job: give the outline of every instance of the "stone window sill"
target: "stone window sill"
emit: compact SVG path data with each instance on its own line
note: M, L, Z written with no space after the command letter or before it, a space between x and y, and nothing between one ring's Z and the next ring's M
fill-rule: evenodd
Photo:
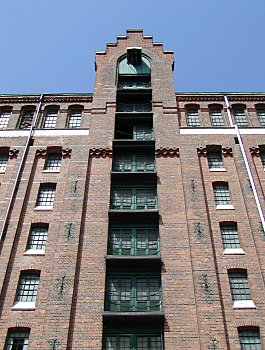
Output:
M245 253L243 249L241 248L226 248L223 253L223 255L245 255Z
M25 252L23 255L45 255L45 250L41 249L30 249L26 251Z
M25 302L19 301L18 303L17 301L11 309L14 310L35 310L36 308L36 303L34 302Z
M251 300L236 300L233 305L233 309L256 309L256 307L253 301Z
M60 170L59 170L45 169L47 170L43 170L42 173L60 173Z
M53 210L53 206L36 206L34 209L34 210L39 211L49 211Z
M225 172L228 171L224 168L210 168L209 171L212 172Z
M233 205L231 204L220 204L216 206L216 209L227 210L233 210L235 209Z

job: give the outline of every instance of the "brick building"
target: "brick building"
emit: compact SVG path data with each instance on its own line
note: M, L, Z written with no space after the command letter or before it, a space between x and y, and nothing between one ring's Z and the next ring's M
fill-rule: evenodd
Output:
M164 50L162 43L154 43L151 36L144 36L142 30L128 30L127 35L117 37L117 43L108 43L106 51L96 53L96 77L94 94L0 95L0 215L1 239L0 278L1 282L0 319L0 349L58 350L63 349L123 350L230 349L265 349L265 308L264 295L265 253L264 191L265 181L265 93L175 93L173 81L174 52Z

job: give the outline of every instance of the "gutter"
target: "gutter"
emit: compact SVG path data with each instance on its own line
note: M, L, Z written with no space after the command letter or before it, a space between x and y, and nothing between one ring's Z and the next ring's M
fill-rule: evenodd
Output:
M265 221L261 204L258 195L256 187L254 181L246 154L246 153L239 129L237 123L233 123L233 121L231 113L231 107L229 103L229 101L226 95L225 94L224 98L227 109L227 112L231 128L232 127L234 127L239 143L243 158L247 171L248 175L252 188L254 196L258 210L262 225L264 231L265 233Z

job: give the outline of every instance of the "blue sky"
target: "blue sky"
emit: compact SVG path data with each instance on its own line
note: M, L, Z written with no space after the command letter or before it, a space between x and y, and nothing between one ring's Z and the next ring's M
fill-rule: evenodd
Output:
M175 52L175 70L174 75L176 91L265 91L265 76L264 72L265 56L265 28L264 24L265 0L187 0L183 1L175 0L94 0L0 0L0 10L1 16L0 93L42 93L93 92L95 74L94 69L95 51L104 50L106 42L116 42L116 35L125 35L127 28L142 28L145 35L153 35L154 41L164 43L164 48Z

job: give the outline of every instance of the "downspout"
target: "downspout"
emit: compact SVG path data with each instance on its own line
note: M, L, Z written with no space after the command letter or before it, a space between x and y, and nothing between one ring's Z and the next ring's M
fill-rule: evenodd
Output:
M233 123L231 112L231 108L227 97L225 94L224 99L226 104L228 117L229 118L230 126L235 128L236 133L239 143L243 158L247 171L248 175L252 188L254 196L258 210L262 225L264 231L265 233L265 221L263 213L262 208L258 195L251 171L248 161L243 143L241 136L240 131L236 123Z
M13 203L15 195L16 192L19 184L19 179L21 174L22 168L24 164L26 156L32 136L34 135L34 131L38 117L39 116L44 94L41 94L38 105L37 105L29 131L27 136L26 141L23 152L21 158L19 166L12 191L8 205L5 217L3 223L2 230L0 236L0 242L1 242L5 232L7 228L8 220L10 213L11 207Z

